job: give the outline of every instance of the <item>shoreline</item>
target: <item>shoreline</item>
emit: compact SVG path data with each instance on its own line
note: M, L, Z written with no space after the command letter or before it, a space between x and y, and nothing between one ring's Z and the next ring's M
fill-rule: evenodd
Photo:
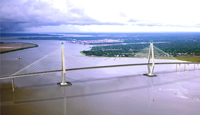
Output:
M172 60L187 61L196 62L200 62L200 56L181 56L179 57L173 57L176 59L171 59L162 57L158 58L160 57L155 57L155 59L164 60L162 59L167 60ZM81 54L88 57L92 57L107 58L132 58L141 59L145 57L113 57L99 56L89 56L84 53L82 52L84 51L80 51Z
M29 43L15 42L0 42L0 54L11 52L15 51L22 50L30 48L38 47L38 45L36 44Z

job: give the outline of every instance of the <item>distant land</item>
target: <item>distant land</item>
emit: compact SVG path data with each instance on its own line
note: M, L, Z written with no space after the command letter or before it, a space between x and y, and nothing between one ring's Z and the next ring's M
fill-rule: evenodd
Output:
M9 52L14 51L21 50L35 47L39 47L38 46L37 44L26 43L16 42L0 42L0 53L2 53L0 54Z
M92 46L91 50L80 52L87 56L114 57L137 57L137 53L142 49L148 47L150 41L153 41L154 45L155 46L161 50L169 55L168 57L175 57L178 59L188 61L196 61L200 62L200 32L147 32L145 33L1 33L1 36L3 40L9 39L22 40L64 40L68 42L88 45L92 45ZM156 56L159 57L166 57L165 55L159 55L161 56Z

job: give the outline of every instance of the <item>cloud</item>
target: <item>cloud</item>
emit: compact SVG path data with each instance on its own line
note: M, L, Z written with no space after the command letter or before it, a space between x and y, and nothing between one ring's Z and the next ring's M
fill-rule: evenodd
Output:
M128 22L134 22L134 23L139 21L140 20L130 19L129 18Z
M20 31L24 31L31 27L53 26L68 25L83 25L81 26L90 25L121 25L121 23L105 22L100 22L96 20L89 16L85 13L83 8L77 7L69 3L67 3L67 5L65 0L63 0L63 4L61 4L55 5L56 1L57 0L51 0L47 1L43 0L17 0L19 1L13 0L2 0L1 3L0 9L1 15L1 21L0 19L1 27L1 31L4 32Z
M1 14L0 21L0 31L3 32L28 31L32 28L45 28L48 30L46 27L69 27L75 28L72 30L76 30L84 28L83 30L90 30L90 32L97 27L102 29L103 26L108 28L108 26L113 26L109 28L112 29L116 27L122 28L122 26L127 27L131 26L144 28L149 27L181 27L185 28L194 27L199 28L199 24L200 16L198 15L199 7L196 0L192 0L191 2L181 1L182 5L180 2L175 2L171 0L163 2L159 0L151 0L153 1L145 0L140 1L136 0L79 0L1 0L0 9ZM96 24L97 26L92 26ZM94 28L89 28L91 27L96 27Z

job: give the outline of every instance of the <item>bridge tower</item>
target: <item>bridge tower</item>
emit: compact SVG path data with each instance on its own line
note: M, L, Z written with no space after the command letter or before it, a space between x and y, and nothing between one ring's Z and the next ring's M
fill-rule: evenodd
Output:
M152 55L152 65L147 65L148 70L148 74L142 74L149 77L154 77L158 75L153 74L154 69L155 65L154 60L154 52L153 43L151 40L150 45L148 57L148 64L150 64L150 59ZM150 67L150 66L152 66L151 70Z
M62 44L61 49L61 59L62 63L61 61L62 65L61 63L62 73L61 72L62 76L62 82L57 83L58 86L69 86L73 85L69 82L66 82L65 80L66 74L65 76L66 72L65 67L65 62L64 49L64 44L62 41L61 46Z

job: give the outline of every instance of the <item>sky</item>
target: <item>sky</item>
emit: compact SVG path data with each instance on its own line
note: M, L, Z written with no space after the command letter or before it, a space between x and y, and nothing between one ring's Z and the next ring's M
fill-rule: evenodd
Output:
M200 17L199 13L200 9L199 4L199 0L0 0L0 32L20 32L31 33L54 32L200 32Z

